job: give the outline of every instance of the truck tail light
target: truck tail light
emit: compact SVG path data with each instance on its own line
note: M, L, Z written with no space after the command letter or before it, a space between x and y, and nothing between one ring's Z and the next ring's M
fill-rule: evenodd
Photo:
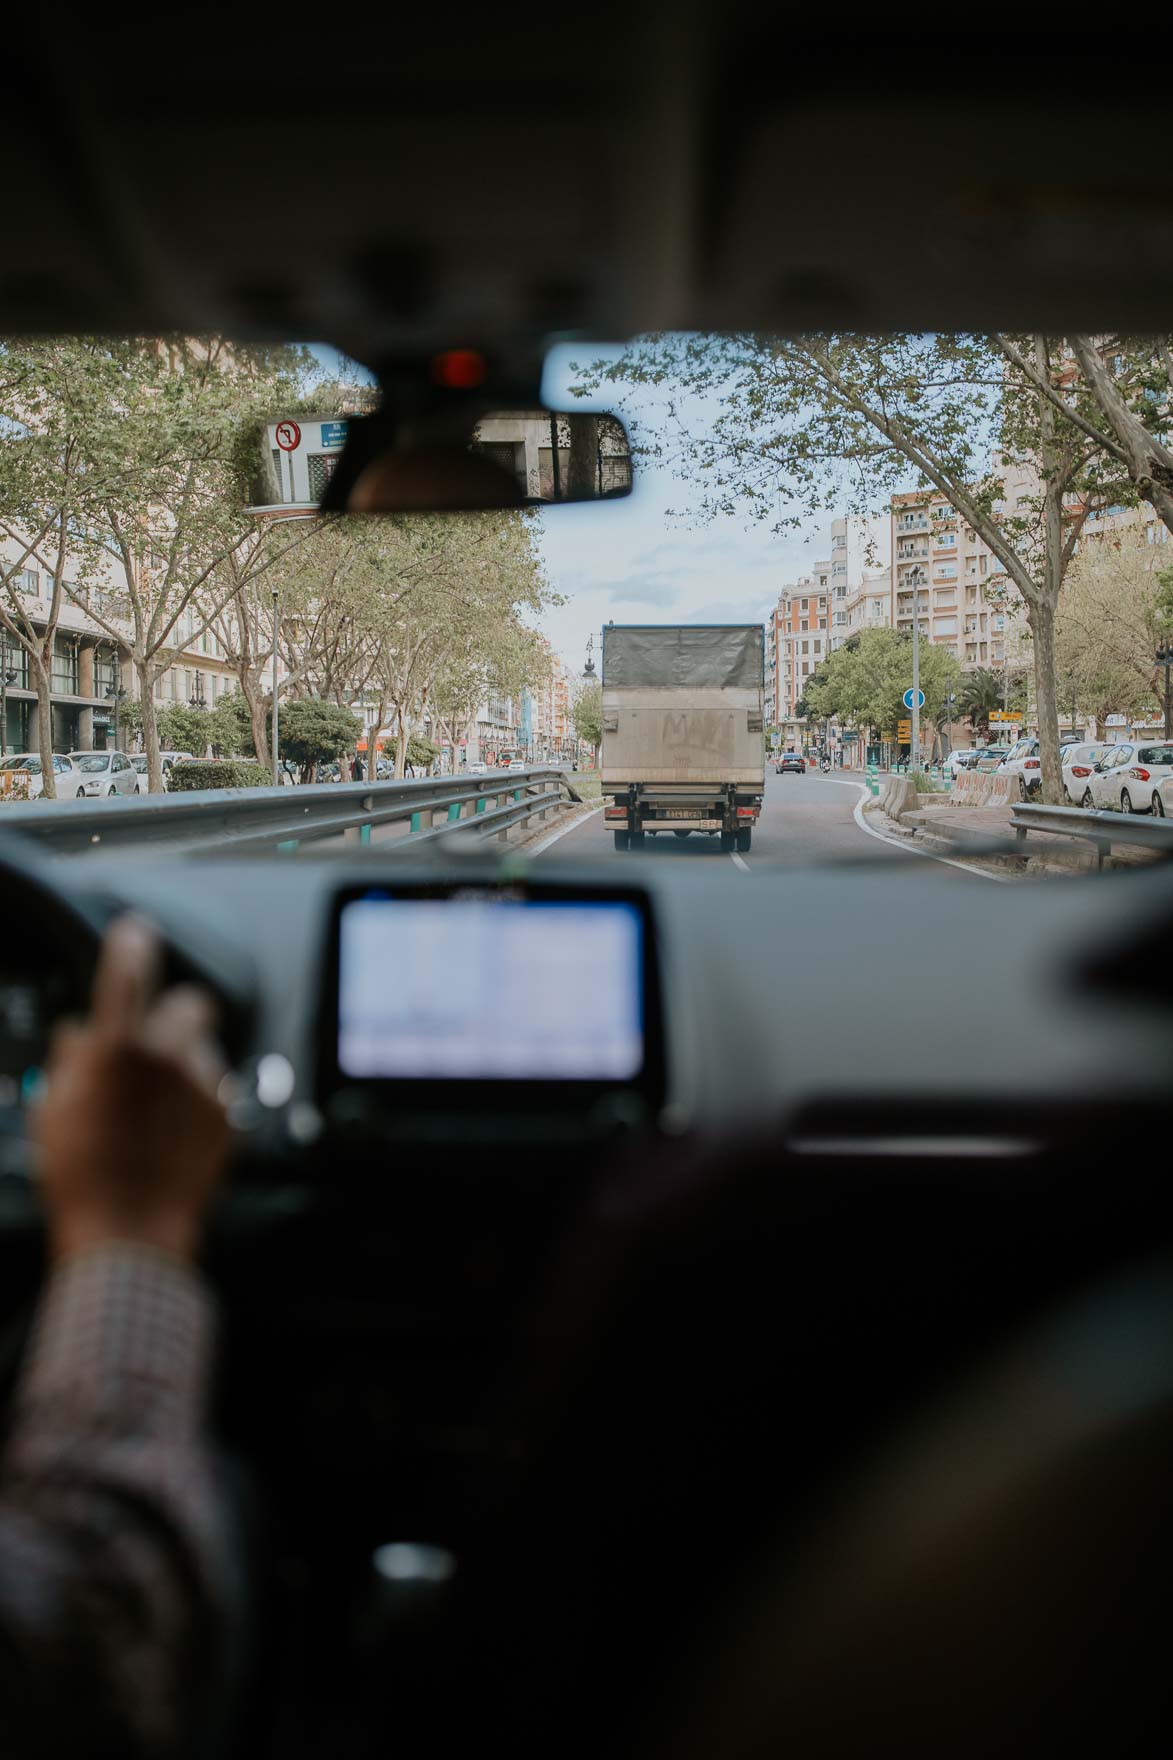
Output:
M752 807L737 807L736 812L737 817L755 818L758 813L758 808Z
M627 819L627 809L622 807L608 807L604 809L604 819Z
M1134 767L1129 769L1128 773L1131 777L1142 781L1146 781L1150 780L1150 771L1141 767Z

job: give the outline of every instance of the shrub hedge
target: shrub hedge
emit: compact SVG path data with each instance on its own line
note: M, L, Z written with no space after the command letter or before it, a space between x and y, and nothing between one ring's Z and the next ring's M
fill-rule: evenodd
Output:
M246 788L266 786L271 782L270 770L254 760L238 759L210 759L177 763L170 772L168 785L171 792L235 788Z

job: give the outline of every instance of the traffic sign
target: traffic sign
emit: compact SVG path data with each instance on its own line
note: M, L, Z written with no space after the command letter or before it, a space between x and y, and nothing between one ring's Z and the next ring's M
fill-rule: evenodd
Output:
M905 707L911 710L915 705L918 709L923 708L925 701L925 694L923 690L909 688L904 694L902 700Z
M990 712L988 720L992 723L1004 723L1016 724L1021 722L1023 718L1022 712L1016 711L1012 712L996 710Z
M902 743L910 741L911 737L911 720L899 720L897 730L897 740Z
M282 420L276 424L275 436L277 444L284 451L291 452L299 447L301 436L301 432L298 424L291 420Z

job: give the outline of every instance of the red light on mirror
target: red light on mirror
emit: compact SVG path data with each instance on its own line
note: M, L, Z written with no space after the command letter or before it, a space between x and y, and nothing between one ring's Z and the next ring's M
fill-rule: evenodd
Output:
M487 375L487 364L484 358L478 351L469 349L455 349L442 352L433 357L431 365L432 376L435 382L445 388L457 390L475 389L483 383Z

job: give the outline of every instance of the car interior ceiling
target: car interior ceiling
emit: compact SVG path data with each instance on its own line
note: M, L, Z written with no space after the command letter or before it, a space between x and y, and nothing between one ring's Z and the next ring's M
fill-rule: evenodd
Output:
M1133 1105L1071 1092L1069 1107L971 1101L913 1117L917 1083L847 1101L811 1090L750 1130L585 1129L509 1134L470 1110L433 1135L387 1137L356 1113L288 1169L261 1139L224 1207L208 1255L225 1316L218 1432L236 1467L256 1603L237 1707L221 1751L286 1760L506 1744L514 1754L845 1755L890 1740L910 1756L1159 1752L1168 1734L1173 1277L1169 1256L1167 1109L1150 1089ZM1167 62L1150 31L814 30L784 9L605 4L571 18L348 8L337 17L173 6L139 33L73 5L14 20L0 62L13 123L4 173L13 223L0 280L0 332L178 332L327 340L395 384L396 364L469 343L534 391L552 338L621 338L649 329L1167 327L1173 255L1166 105L1146 94ZM128 891L111 865L73 886L67 869L11 849L0 870L7 915L29 927L23 958L50 959L54 1007L79 1005L102 924L129 898L164 925L173 969L214 983L234 1058L254 1051L256 968L238 938L185 916L163 862ZM1070 983L1047 1006L1110 1000L1121 1035L1168 1049L1173 887L1153 872L1134 883L1138 918L1096 949L1073 945ZM793 1036L887 1040L907 1030L901 997L875 986L824 992L796 958ZM16 1178L2 1176L0 1225L10 1377L40 1270L41 1236ZM370 1565L379 1545L407 1539L457 1561L451 1579L388 1579ZM991 982L976 952L938 1006L962 1017ZM278 913L296 879L257 868L249 873ZM1054 933L1080 942L1076 911L1056 906Z

